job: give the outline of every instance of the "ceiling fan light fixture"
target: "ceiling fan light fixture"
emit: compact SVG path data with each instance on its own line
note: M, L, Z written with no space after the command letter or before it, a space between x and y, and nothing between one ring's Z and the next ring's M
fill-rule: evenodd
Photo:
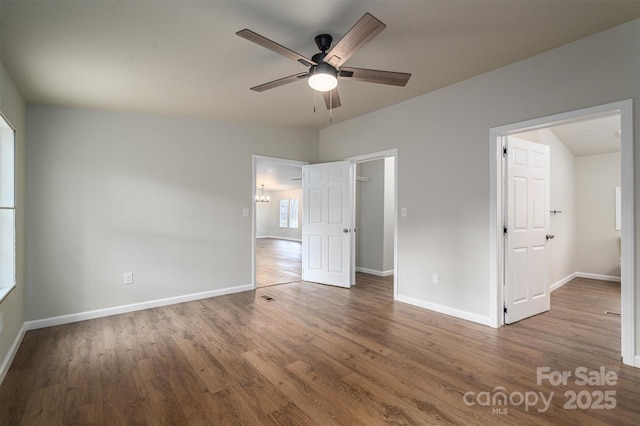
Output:
M337 70L328 64L321 61L318 65L312 67L309 73L308 83L310 87L319 92L325 92L333 90L337 87Z

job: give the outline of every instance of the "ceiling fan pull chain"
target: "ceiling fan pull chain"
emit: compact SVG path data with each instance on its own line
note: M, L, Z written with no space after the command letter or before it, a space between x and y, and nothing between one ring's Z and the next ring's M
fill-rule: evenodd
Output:
M313 94L313 112L316 113L316 92L314 89Z

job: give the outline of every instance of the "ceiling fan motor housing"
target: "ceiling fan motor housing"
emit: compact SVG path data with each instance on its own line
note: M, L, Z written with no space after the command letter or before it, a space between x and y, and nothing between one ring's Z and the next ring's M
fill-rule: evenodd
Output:
M333 76L337 78L338 73L336 68L327 63L323 60L326 55L327 54L323 52L313 55L312 60L318 65L314 65L309 68L309 75L313 75L317 73L324 74L328 74Z
M332 41L333 40L331 35L327 34L320 34L315 37L315 41L318 48L320 50L324 53L325 52L330 48Z

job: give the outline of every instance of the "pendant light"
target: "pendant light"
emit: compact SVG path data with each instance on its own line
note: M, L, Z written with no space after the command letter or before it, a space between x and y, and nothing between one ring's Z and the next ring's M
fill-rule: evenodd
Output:
M261 196L257 196L256 194L256 202L264 203L268 203L270 200L270 196L265 197L264 194L264 184L262 184L261 187Z

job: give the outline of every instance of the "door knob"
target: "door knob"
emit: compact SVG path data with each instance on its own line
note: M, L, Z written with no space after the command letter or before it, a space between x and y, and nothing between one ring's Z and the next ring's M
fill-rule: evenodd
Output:
M546 234L546 240L554 239L555 235L551 234Z
M351 231L347 228L344 228L343 231L344 233L348 233Z

